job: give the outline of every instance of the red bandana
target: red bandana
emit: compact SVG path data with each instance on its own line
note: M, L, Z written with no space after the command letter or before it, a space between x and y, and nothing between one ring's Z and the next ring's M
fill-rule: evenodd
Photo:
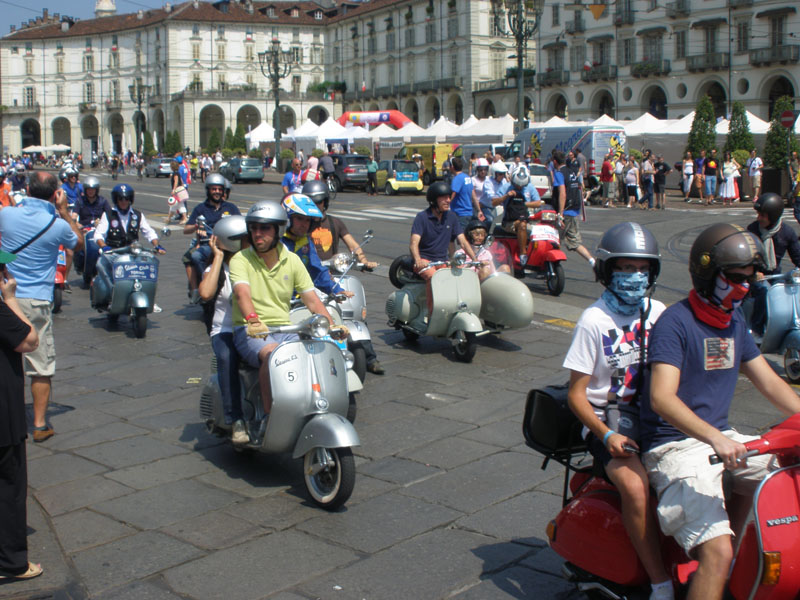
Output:
M724 329L729 326L731 318L731 313L727 313L717 306L712 305L698 294L696 290L692 289L689 294L689 303L695 316L701 321L715 328Z

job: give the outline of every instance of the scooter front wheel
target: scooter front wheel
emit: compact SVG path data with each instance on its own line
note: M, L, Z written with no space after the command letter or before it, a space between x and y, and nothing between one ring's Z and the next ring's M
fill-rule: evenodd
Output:
M344 504L351 496L355 483L355 464L351 448L314 448L305 454L303 471L305 484L313 502L325 510L335 510Z
M565 274L562 265L559 263L551 263L552 267L552 272L547 274L547 288L549 293L554 296L560 295L563 291L565 287Z
M133 327L134 333L137 338L144 338L146 334L147 326L147 312L143 309L137 309L135 313L132 315L133 323Z
M788 348L785 352L784 357L784 366L787 379L792 383L796 383L800 382L800 350L792 348Z
M469 363L471 362L476 352L477 346L475 333L470 332L457 332L458 339L455 342L453 347L456 359L462 362Z

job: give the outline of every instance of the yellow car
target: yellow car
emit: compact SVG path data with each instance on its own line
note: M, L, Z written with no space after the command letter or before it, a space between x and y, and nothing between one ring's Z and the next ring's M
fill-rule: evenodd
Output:
M419 177L419 172L416 164L412 161L408 160L393 159L380 161L376 175L378 189L383 189L386 195L393 195L402 192L411 192L419 194L423 189L423 183Z

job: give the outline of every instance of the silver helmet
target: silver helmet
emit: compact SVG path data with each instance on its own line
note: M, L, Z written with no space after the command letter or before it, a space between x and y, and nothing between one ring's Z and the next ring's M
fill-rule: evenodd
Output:
M101 185L100 181L97 177L93 176L89 176L84 180L83 185L84 189L94 189L99 192Z
M216 237L217 245L220 249L233 253L237 252L241 250L241 240L247 237L247 225L244 216L238 215L229 215L220 219L214 227L213 233Z
M523 188L528 185L530 181L530 177L528 169L525 165L517 167L512 176L511 181L514 186L521 188Z

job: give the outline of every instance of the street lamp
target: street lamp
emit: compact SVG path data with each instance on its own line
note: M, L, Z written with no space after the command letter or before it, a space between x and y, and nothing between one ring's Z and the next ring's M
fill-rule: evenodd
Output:
M517 109L518 129L522 131L525 118L524 114L524 71L523 64L527 41L533 37L539 26L540 19L544 6L544 0L491 0L494 19L496 28L502 35L514 38L516 43L517 75Z
M280 42L277 37L273 37L270 48L258 54L260 68L263 75L270 80L275 102L275 116L274 120L275 134L275 155L274 160L278 160L280 156L280 141L281 135L279 99L280 84L280 80L286 77L292 69L292 64L291 51L285 51L281 49Z
M141 110L142 105L149 93L150 85L143 84L141 78L136 78L133 84L129 85L129 90L131 101L137 105L137 116L135 124L136 129L137 149L137 154L143 150L141 137L143 132L142 121L143 116Z

